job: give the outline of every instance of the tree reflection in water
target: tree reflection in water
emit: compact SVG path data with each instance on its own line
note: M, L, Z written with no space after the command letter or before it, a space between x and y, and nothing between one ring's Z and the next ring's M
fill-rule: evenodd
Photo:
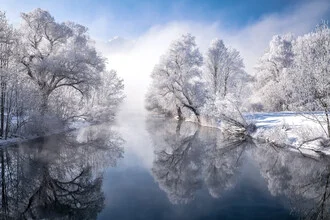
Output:
M290 202L291 208L293 212L298 214L303 219L330 219L330 203L329 199L330 193L329 185L330 177L330 163L329 158L322 158L319 160L314 160L295 153L289 152L282 149L273 148L265 144L260 144L251 153L259 165L261 174L267 182L269 190L273 196L284 195Z
M292 212L303 219L330 219L330 185L330 162L328 158L317 160L305 157L300 154L276 147L254 140L250 137L225 138L218 129L200 127L195 124L186 122L180 123L158 119L148 119L147 125L154 147L155 158L153 164L152 172L161 189L166 192L170 201L174 204L185 204L193 200L198 190L205 186L211 196L217 198L225 191L236 186L238 174L244 165L243 157L255 162L267 185L268 189L273 196L285 196Z
M224 141L219 130L205 127L200 127L195 124L189 123L175 124L177 123L162 121L161 124L165 126L158 126L160 122L157 120L148 120L148 129L155 146L155 158L152 171L155 179L159 185L167 194L171 202L175 204L183 203L187 203L193 199L197 190L205 184L210 194L214 197L219 197L223 191L232 187L235 182L235 173L241 165L241 155L245 148L249 147L248 142L244 137L233 140Z
M77 133L62 134L38 140L33 143L27 143L19 146L2 148L0 150L1 174L1 219L41 219L45 218L60 219L96 219L97 215L102 209L104 205L104 197L101 190L102 180L102 170L108 166L115 166L118 159L123 156L123 139L115 132L108 127L102 126L93 126L81 130Z

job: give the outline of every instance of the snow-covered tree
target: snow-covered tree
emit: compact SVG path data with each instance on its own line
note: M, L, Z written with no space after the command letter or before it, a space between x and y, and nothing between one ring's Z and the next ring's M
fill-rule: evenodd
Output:
M34 82L40 91L41 99L41 111L43 114L47 111L49 96L56 90L65 87L69 87L74 90L76 90L83 94L87 93L91 87L99 82L99 73L104 70L104 59L96 52L95 48L91 42L87 32L87 28L81 25L70 22L66 23L58 23L48 12L41 9L36 9L29 13L22 13L23 22L20 29L21 35L20 42L21 48L19 52L19 61L24 69L25 74Z
M91 93L91 97L87 100L86 107L84 111L90 120L98 122L103 122L108 121L113 119L117 111L120 104L123 100L125 96L123 91L124 89L124 84L122 79L118 77L117 72L113 70L109 71L105 71L101 73L101 81L99 85Z
M251 77L244 71L243 59L241 58L239 53L236 49L228 48L222 40L216 39L211 42L211 44L207 51L204 66L203 77L207 83L206 82L207 95L201 111L203 118L202 123L215 126L218 126L218 120L227 121L229 119L232 121L241 121L240 109L237 107L242 105L242 100L241 93L249 94L247 87L248 83L251 81Z
M230 48L226 47L223 41L218 39L214 39L211 44L206 54L205 62L206 70L204 76L209 84L211 88L210 87L211 93L215 97L219 96L224 97L229 93L239 93L243 82L248 77L244 69L243 59L240 56L239 52L235 49Z
M240 105L240 95L243 87L247 84L251 77L243 70L244 66L242 58L237 50L226 47L222 41L217 39L213 41L206 54L206 58L204 60L196 46L194 37L189 34L183 36L178 40L173 43L168 51L161 59L160 64L157 64L152 74L152 82L146 97L146 108L166 115L177 116L181 120L192 112L196 117L199 123L206 125L218 126L218 119L223 120L224 113L218 113L224 109L220 102L224 100L229 102L236 103L234 107L226 105L226 114L229 113L225 119L233 121L242 119L239 109L236 107ZM247 125L246 124L237 123L243 126ZM230 117L234 115L239 117Z
M297 38L293 48L294 54L294 61L291 69L290 70L290 78L291 86L293 91L292 96L292 100L294 101L293 108L299 110L311 111L314 110L320 110L324 111L327 128L325 129L329 138L330 136L330 123L329 119L330 103L330 35L330 31L329 26L325 23L323 23L310 33L309 33Z
M72 22L58 23L48 12L41 9L36 9L29 13L21 13L22 25L16 30L9 24L4 13L0 11L0 138L6 138L12 135L24 135L28 132L36 132L41 135L50 130L62 128L69 119L83 118L93 121L102 122L113 119L120 103L123 99L123 80L118 77L115 71L109 71L105 70L106 59L97 53L94 43L90 38L86 27Z
M199 107L203 104L204 92L203 84L201 80L201 67L203 63L203 58L195 42L195 38L191 34L181 35L179 39L173 42L167 52L161 58L159 64L156 65L151 75L152 81L146 98L147 104L147 109L178 116L180 119L184 117L184 112L187 112L185 116L189 116L192 112L196 117L199 122L199 115L200 117Z
M270 42L268 48L259 60L256 69L255 80L256 78L255 87L255 91L254 95L255 101L260 101L264 107L264 110L271 111L276 111L287 110L288 108L287 96L290 95L287 84L287 69L291 67L293 60L293 54L292 47L293 39L292 35L289 34L281 36L279 35L274 36Z
M9 81L13 78L13 76L17 70L15 69L17 65L14 58L15 54L15 49L17 46L17 34L13 27L8 22L5 13L0 12L0 82L0 91L1 95L0 102L0 136L6 138L8 133L10 120L10 116L12 108L13 103L12 102L13 100L11 96L14 91L12 85L9 85ZM7 113L5 116L5 112Z
M66 121L70 121L78 119L83 119L92 122L103 122L112 121L115 116L119 106L125 97L123 92L124 88L123 80L117 76L116 71L112 70L110 71L103 71L100 75L100 83L89 91L89 95L82 97L78 91L68 88L63 88L60 90L55 90L49 100L49 106L52 110L52 113L57 115L61 118Z

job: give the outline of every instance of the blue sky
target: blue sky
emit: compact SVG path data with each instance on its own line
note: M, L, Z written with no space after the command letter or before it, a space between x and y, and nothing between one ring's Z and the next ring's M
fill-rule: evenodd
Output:
M38 7L48 10L58 20L66 21L71 20L89 26L93 33L100 39L110 38L117 35L132 38L138 36L154 25L164 24L173 21L183 21L181 20L196 22L221 22L221 24L229 29L238 29L255 22L270 14L277 14L293 10L308 1L298 0L238 0L234 1L230 0L180 0L176 1L170 0L80 0L61 0L53 1L27 0L23 1L11 0L0 0L0 9L7 11L9 19L19 22L19 12L26 12ZM329 13L322 18L329 19L330 15Z

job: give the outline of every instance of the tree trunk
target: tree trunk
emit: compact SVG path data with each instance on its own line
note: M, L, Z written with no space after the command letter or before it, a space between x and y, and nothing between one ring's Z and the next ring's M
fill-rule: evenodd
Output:
M192 106L184 104L186 105L183 106L189 109L193 112L197 119L197 122L200 123L200 115L197 109Z
M214 70L214 77L213 81L214 85L214 95L216 95L218 90L218 69L215 65Z
M225 76L224 83L224 92L223 96L224 98L227 94L227 86L228 80L228 76Z
M1 92L0 90L1 96L0 105L0 136L2 137L4 136L5 128L4 124L5 122L5 106L6 102L5 101L6 97L7 77L6 79L7 73L4 76L5 72L4 70L8 70L8 64L9 60L8 53L8 47L9 45L5 43L6 44L1 44L1 51L3 51L6 53L3 53L1 57L1 61L0 66L3 71L1 73L1 83L0 81L1 87Z
M184 121L180 120L177 122L176 131L176 135L180 136L180 132L182 123Z
M196 119L197 117L197 122L200 123L200 117L199 112L197 115L195 112Z
M330 137L330 124L328 110L329 109L325 108L325 112L327 125L327 135L329 139Z
M11 91L7 93L7 115L6 119L5 134L4 133L5 139L7 139L10 129L11 122L12 118L12 112L11 114L12 108L13 91L11 89ZM18 119L19 118L15 119L18 120Z
M183 120L182 112L180 107L177 107L177 113L178 119L179 121Z
M4 78L5 77L1 76L1 99L0 103L1 101L0 114L0 119L1 123L0 128L0 136L3 137L4 133L4 129L5 113L5 100L6 84L4 80Z
M47 92L42 92L42 98L41 102L42 100L41 107L41 115L44 116L48 110L48 103L49 93Z
M6 216L7 214L7 195L6 191L7 185L6 187L5 170L5 158L3 149L0 149L1 159L1 176L2 184L1 182L2 193L1 208L3 212L3 215Z

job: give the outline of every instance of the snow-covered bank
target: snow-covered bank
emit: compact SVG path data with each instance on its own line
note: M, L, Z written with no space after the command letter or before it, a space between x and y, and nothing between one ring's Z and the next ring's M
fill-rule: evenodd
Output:
M217 120L208 118L200 117L200 126L213 127L220 129L223 134L231 138L246 135L250 136L257 142L266 143L276 148L280 148L298 153L310 158L317 159L323 156L330 156L330 142L327 136L325 116L323 112L272 112L268 113L247 113L240 115L236 115L239 113L228 113L225 115L219 115L222 117ZM198 123L192 120L188 120L191 121Z
M274 144L275 147L283 147L302 154L309 157L316 158L323 156L330 156L330 147L324 128L326 125L323 119L324 115L322 112L305 112L301 113L289 112L276 112L272 113L263 113L245 114L246 119L254 123L258 130L251 136L257 139L261 139Z
M314 126L315 124L316 123L311 120L312 116L315 116L321 117L325 114L321 112L303 112L299 113L293 112L272 112L268 113L248 113L244 114L244 116L247 120L252 121L255 123L258 128L270 128L275 126L290 125L291 127L310 126Z

